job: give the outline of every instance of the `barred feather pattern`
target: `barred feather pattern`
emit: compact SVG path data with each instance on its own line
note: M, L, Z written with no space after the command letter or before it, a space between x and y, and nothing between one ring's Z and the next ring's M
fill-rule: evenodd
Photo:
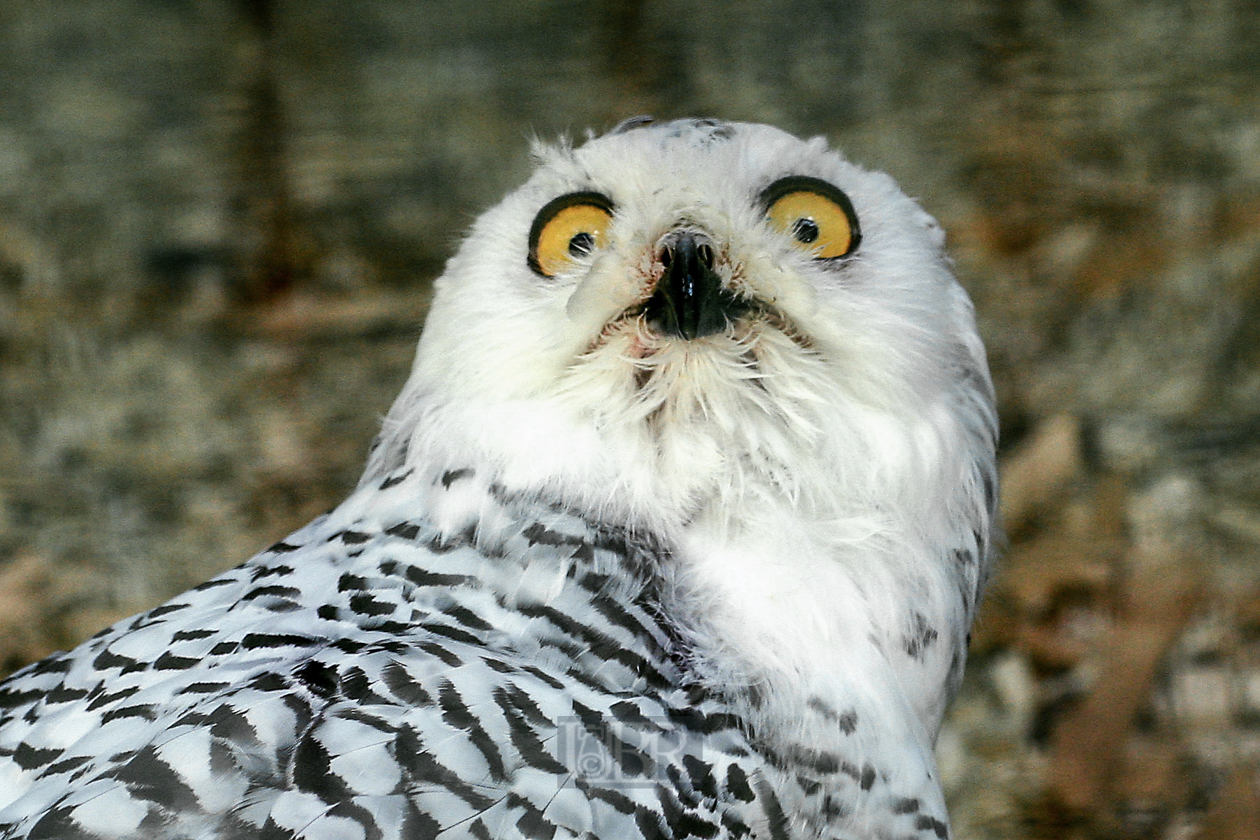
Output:
M477 487L479 515L445 532L414 512L417 495L463 493L479 481L471 469L425 479L409 470L362 490L338 509L247 562L156 609L107 629L80 647L27 667L0 688L0 833L7 838L392 838L788 837L789 828L773 788L782 771L751 747L741 721L723 701L688 682L684 652L653 600L651 577L661 549L541 503ZM891 797L889 809L901 811L906 837L937 823L908 800ZM836 765L822 770L850 777L855 791L881 784L878 768Z

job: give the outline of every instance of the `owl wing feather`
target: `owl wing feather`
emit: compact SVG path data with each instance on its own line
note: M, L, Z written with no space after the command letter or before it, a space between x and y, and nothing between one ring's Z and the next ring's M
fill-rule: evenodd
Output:
M488 555L473 533L441 534L411 510L403 518L390 517L388 496L412 497L414 477L351 499L344 507L240 566L149 612L113 626L79 648L33 665L7 681L0 692L0 777L9 779L0 825L6 837L630 837L737 836L763 816L756 784L759 770L736 719L681 684L667 628L625 589L649 550L542 505L499 503L516 515L517 527ZM558 577L565 583L546 599L526 590L532 579Z

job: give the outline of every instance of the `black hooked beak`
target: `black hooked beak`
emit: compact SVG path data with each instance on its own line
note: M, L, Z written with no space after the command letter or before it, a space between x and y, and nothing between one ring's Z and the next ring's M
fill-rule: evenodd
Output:
M645 308L648 323L661 333L690 340L720 332L726 329L729 320L737 317L748 308L746 304L723 287L720 276L713 270L714 250L707 238L693 232L680 232L666 238L658 258L665 270Z

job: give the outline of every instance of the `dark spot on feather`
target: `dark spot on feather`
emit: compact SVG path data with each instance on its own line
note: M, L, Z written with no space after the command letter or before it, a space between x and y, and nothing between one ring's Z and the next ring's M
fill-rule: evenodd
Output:
M51 763L63 753L65 749L55 748L42 749L33 747L24 742L18 744L11 754L12 760L25 771Z
M48 692L45 698L49 704L55 704L75 701L85 697L89 694L89 690L82 688L70 688L61 683L60 685Z
M111 694L103 692L96 695L88 705L87 710L92 711L127 698L141 690L138 686L135 686L120 690Z
M155 670L186 670L193 667L201 661L195 658L178 656L168 652L163 653L154 664Z
M692 755L684 755L682 759L684 766L690 775L692 783L702 795L715 800L718 796L717 780L713 772L713 766Z
M736 764L732 763L727 770L725 787L727 792L738 800L744 802L752 802L755 796L749 784L748 776L742 768Z
M482 642L480 638L467 632L457 628L433 622L430 622L419 625L424 629L436 635L447 638L458 643L473 645L478 645Z
M318 644L320 640L296 634L249 633L241 640L241 647L247 650L275 648L291 646L302 647L307 647Z
M27 836L28 840L100 840L99 836L85 831L73 818L71 814L73 808L61 806L53 806L31 828Z
M101 716L101 723L106 724L116 719L129 718L139 718L150 721L155 720L157 716L152 704L138 704L133 706L114 708L107 711Z
M540 811L532 805L528 801L513 793L508 793L508 807L524 809L524 814L517 820L516 825L522 836L535 840L553 840L556 830L556 826L545 819Z
M259 743L258 735L255 729L241 713L225 704L215 709L204 722L210 725L211 734L226 741L248 746L252 746Z
M427 642L420 645L421 650L437 658L450 667L457 667L463 664L462 660L442 644L435 642Z
M789 823L775 794L773 789L767 780L761 779L757 785L757 791L763 802L763 810L765 814L771 840L790 840L791 834Z
M452 484L462 479L468 478L474 475L474 471L470 468L462 468L444 472L440 479L440 481L444 489L449 489Z
M403 521L388 528L383 532L388 535L398 537L405 540L414 540L420 530L420 526L416 524Z
M209 637L214 635L216 631L205 629L195 629L193 630L183 630L177 632L172 635L172 641L185 641L198 640Z
M913 626L908 634L903 639L903 645L906 652L911 658L918 660L922 659L926 650L938 639L938 633L936 629L928 624L927 620L920 612L914 612L912 618Z
M124 764L104 775L126 784L130 794L134 797L153 802L173 811L196 813L200 810L198 801L194 793L174 769L157 755L156 748L151 745L143 748Z
M145 618L150 619L160 617L186 608L190 605L186 603L175 603L160 606L152 610L145 614Z
M330 804L348 799L352 796L352 792L343 780L332 771L331 758L326 748L313 737L307 736L298 745L292 761L293 781L298 790L315 794L322 801Z
M350 610L361 615L375 616L392 614L396 608L393 604L375 599L369 593L358 593L350 597Z
M149 667L148 663L141 662L132 658L115 653L107 648L103 651L93 660L92 667L97 670L107 670L115 668L119 669L122 674L145 670Z
M239 599L243 602L265 597L292 598L297 598L301 596L301 590L294 587L279 585L268 585L254 588Z
M410 706L417 707L424 707L432 705L432 697L399 663L391 663L382 670L382 680L396 698Z
M948 828L944 822L928 815L922 815L916 819L915 827L920 830L931 829L940 840L946 840L949 835Z
M336 670L326 664L312 660L305 663L294 672L294 676L304 685L317 695L326 699L333 697L336 693L338 683Z
M283 564L279 564L274 566L257 566L252 570L251 580L255 582L260 579L272 576L287 576L293 574L294 568Z
M176 695L191 694L210 694L219 692L228 688L231 683L223 682L197 682L188 685L178 691Z
M386 490L403 482L411 475L413 471L409 469L400 473L389 476L382 481L379 486L379 490Z

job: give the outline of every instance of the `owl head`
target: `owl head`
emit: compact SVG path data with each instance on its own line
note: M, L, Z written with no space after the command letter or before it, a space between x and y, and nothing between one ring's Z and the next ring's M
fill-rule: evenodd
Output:
M969 301L949 270L940 226L887 176L852 165L820 139L802 140L770 126L698 119L659 123L637 118L581 145L536 145L537 170L525 184L479 218L438 281L411 379L391 412L366 474L370 478L406 462L432 469L460 469L464 462L493 465L494 481L508 489L540 493L602 516L668 528L708 515L754 515L766 505L786 504L827 518L890 505L906 512L990 508L995 424L989 380Z

